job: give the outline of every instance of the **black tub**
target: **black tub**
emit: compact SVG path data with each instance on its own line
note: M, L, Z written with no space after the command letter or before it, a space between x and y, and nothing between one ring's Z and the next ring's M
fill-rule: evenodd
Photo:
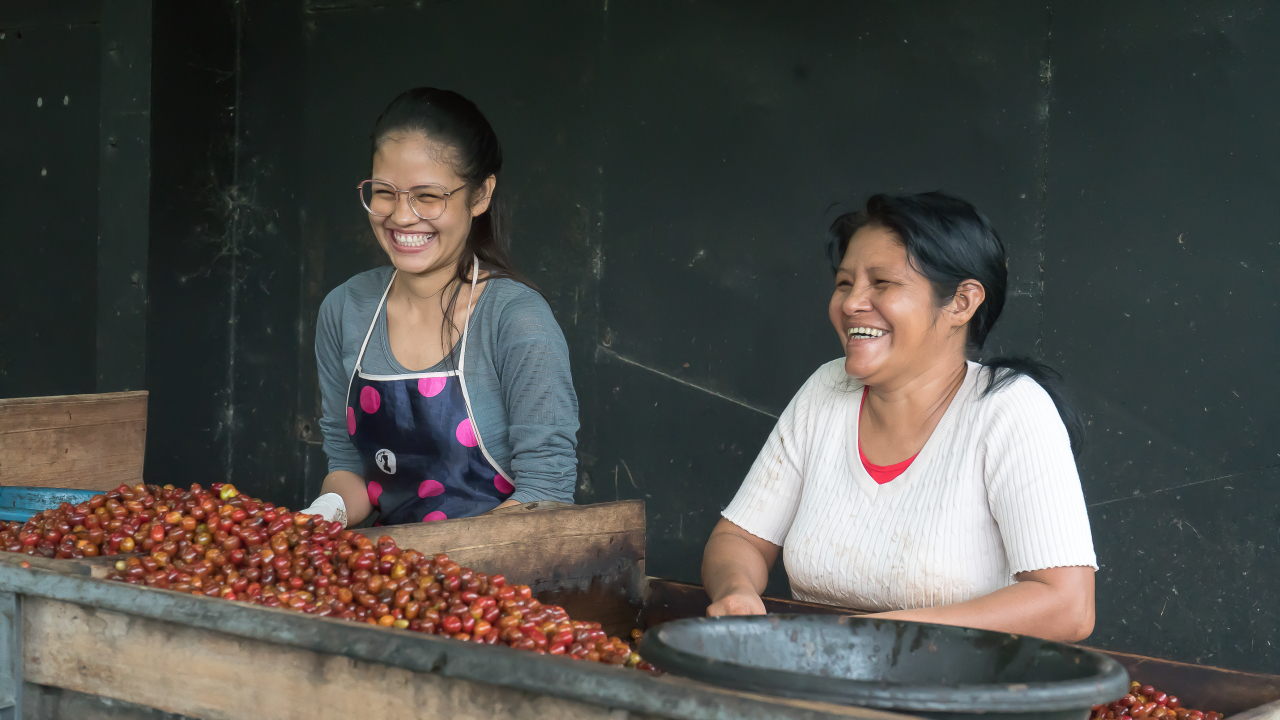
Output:
M648 631L641 640L639 652L648 661L668 672L727 687L780 696L820 700L856 706L896 710L928 718L971 718L978 714L1011 719L1077 720L1088 717L1091 706L1113 701L1128 692L1127 670L1106 655L1035 638L939 625L838 616L772 615L751 617L695 618L664 623Z

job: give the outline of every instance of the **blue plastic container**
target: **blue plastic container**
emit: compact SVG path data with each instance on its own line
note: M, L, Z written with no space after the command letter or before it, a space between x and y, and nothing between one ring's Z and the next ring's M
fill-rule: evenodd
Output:
M55 488L0 486L0 520L12 522L24 522L41 511L55 508L63 502L77 504L89 500L92 496L103 493L97 491Z

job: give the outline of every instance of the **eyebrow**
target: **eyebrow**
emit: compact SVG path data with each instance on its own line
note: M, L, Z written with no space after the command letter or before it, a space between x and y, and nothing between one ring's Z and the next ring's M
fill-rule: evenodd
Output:
M428 182L426 183L421 183L413 185L405 189L410 190L428 186L446 188L446 186L437 182ZM390 185L396 189L400 189L398 185L386 179L375 177L371 177L372 180Z
M897 270L881 266L867 267L867 273L878 273L893 277L901 277L901 273Z

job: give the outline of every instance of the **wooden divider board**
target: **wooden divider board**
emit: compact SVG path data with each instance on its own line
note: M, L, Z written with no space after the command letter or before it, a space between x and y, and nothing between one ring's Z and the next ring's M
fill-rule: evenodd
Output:
M611 634L624 635L636 626L645 590L645 517L643 500L632 500L583 506L567 505L543 509L531 503L471 518L356 530L373 538L385 535L392 537L401 549L411 548L427 554L446 553L459 564L490 574L502 573L512 583L529 584L541 600L563 606L572 616L600 621Z
M147 410L147 391L9 399L0 400L0 485L68 488L105 491L124 483L134 484L142 482Z
M463 720L531 720L554 717L569 720L607 720L618 717L610 708L493 685L485 685L266 642L251 640L43 598L24 599L24 674L27 681L135 703L202 720L321 718L378 718L384 720L412 720L435 717ZM637 720L648 716L631 714Z

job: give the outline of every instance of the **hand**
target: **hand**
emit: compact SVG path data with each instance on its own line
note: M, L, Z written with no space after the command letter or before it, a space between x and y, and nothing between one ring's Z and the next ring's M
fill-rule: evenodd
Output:
M749 591L742 591L728 594L709 606L706 613L708 617L755 615L766 615L766 610L759 595Z
M317 498L308 509L300 511L302 514L319 515L328 522L339 521L345 528L347 524L347 516L345 503L341 495L334 493L326 493Z

